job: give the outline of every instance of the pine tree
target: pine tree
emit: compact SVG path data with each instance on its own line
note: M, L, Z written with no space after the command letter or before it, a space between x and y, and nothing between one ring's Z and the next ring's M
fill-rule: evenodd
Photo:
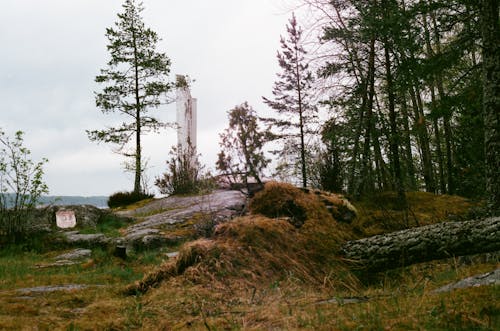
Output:
M307 132L307 126L313 115L315 109L310 103L308 92L313 81L313 77L305 58L306 52L303 46L303 41L302 30L298 25L294 14L287 25L288 39L281 37L281 52L278 51L277 58L282 71L277 75L278 79L275 83L273 90L274 99L263 98L265 103L279 113L279 118L266 120L280 129L282 133L281 137L289 141L298 136L299 141L298 147L302 186L306 187L307 183L306 146L305 139Z
M238 106L228 112L229 126L220 136L221 139L220 144L222 150L218 155L218 160L216 166L219 171L228 178L230 182L236 182L242 179L247 191L250 192L248 179L252 178L260 185L262 185L261 177L263 169L267 166L270 160L266 158L262 149L264 144L268 139L268 134L260 130L256 113L249 104L246 102Z
M116 127L110 127L103 130L86 131L91 141L111 143L117 145L117 152L133 160L126 164L126 169L130 169L135 172L134 187L134 193L141 193L141 178L143 170L141 151L141 137L144 133L157 130L166 125L150 114L151 109L156 109L166 101L166 94L171 88L171 84L167 82L168 75L170 71L170 60L166 55L156 50L159 39L157 33L146 27L141 16L144 7L135 0L126 0L123 6L124 12L119 14L114 28L107 28L106 33L109 43L107 47L111 57L106 68L101 70L101 74L96 77L94 81L105 85L101 92L96 93L96 105L105 114L116 112L126 117L128 121ZM129 149L128 143L135 139L135 146Z

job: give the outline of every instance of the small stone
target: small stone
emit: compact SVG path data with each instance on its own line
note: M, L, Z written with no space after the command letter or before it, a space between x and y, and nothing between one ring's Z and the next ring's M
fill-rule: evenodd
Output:
M114 256L122 259L126 259L127 257L127 247L124 245L117 245L113 253Z

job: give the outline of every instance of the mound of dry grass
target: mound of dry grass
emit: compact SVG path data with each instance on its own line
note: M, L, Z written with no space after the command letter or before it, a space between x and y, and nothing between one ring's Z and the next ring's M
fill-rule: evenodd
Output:
M326 278L331 279L332 271L343 273L344 267L338 256L340 246L351 236L347 225L341 224L334 220L331 213L319 195L312 192L306 192L287 184L269 183L263 191L259 192L251 203L251 212L259 214L239 218L227 223L217 226L214 235L211 239L201 239L183 246L177 259L162 266L157 270L149 274L141 281L128 288L127 293L143 292L165 280L181 274L189 280L200 284L209 281L231 280L251 287L272 280L281 280L290 277L309 284L324 284Z
M396 210L396 196L392 193L384 193L372 200L359 203L360 210L359 217L350 224L337 222L333 216L347 210L357 211L341 196L318 191L302 190L291 185L272 182L254 197L250 204L251 215L217 226L214 235L211 239L202 239L187 244L181 248L178 258L163 265L157 270L150 273L141 281L129 287L128 292L144 292L166 280L181 275L186 279L197 284L210 283L221 281L237 283L252 287L274 280L280 280L291 277L308 284L322 284L327 279L334 279L332 287L344 281L335 275L343 273L351 277L345 264L341 261L339 251L343 243L355 238L402 229L406 226L403 222L404 211ZM457 215L465 214L471 204L465 199L453 196L438 196L427 193L419 192L407 194L410 207L409 217L415 218L415 224L423 225L445 220L450 214Z
M257 193L250 203L249 208L251 213L263 215L270 218L287 217L294 226L299 227L303 225L306 220L317 219L329 219L333 218L338 221L344 221L349 222L356 217L357 211L343 196L318 190L300 189L290 184L274 182L270 182L265 185L263 190Z

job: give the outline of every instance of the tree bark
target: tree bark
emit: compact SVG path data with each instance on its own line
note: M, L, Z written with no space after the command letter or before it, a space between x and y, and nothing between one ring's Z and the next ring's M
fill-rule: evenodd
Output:
M375 77L375 38L372 36L370 43L370 51L368 67L367 81L369 88L366 109L366 116L365 129L363 153L362 157L361 174L360 178L361 182L355 194L359 196L362 192L366 193L368 188L374 185L368 177L369 169L371 166L369 162L370 158L370 144L371 132L373 124L373 102L375 91L374 83Z
M400 161L399 148L400 142L397 123L397 118L395 108L395 99L393 81L391 67L389 44L387 40L384 41L384 48L387 90L390 124L390 147L394 168L394 173L396 188L398 195L399 204L402 209L407 209L407 204L404 185L402 177Z
M134 75L135 80L134 91L135 103L136 111L135 122L136 126L135 133L136 137L135 156L135 169L134 188L133 192L136 194L140 194L142 192L141 187L141 178L142 172L141 167L142 163L141 158L141 104L139 92L140 88L139 83L139 68L138 57L137 40L134 31L133 33L134 62Z
M423 262L457 256L491 252L500 250L500 217L493 217L480 220L474 220L459 222L447 222L400 231L347 242L342 248L344 258L357 262L362 269L373 271L381 271Z
M408 179L409 185L409 190L413 191L417 191L417 186L415 174L416 172L413 160L411 138L411 132L409 122L409 115L406 100L406 93L403 95L401 107L403 124L404 129L403 136L405 148L404 147L405 157L406 171Z
M488 198L488 208L493 215L500 215L500 178L499 174L500 164L500 45L499 9L500 5L500 0L479 0L482 42L483 70L483 116L485 128L485 145L486 191Z
M446 155L446 174L447 194L454 194L455 192L453 177L454 174L452 145L453 136L452 138L451 120L453 109L449 107L445 112L443 116L443 122L445 143ZM436 18L433 12L431 12L431 17L433 24L433 30L434 34L435 44L437 55L442 54L441 47L441 38L440 34L438 30ZM446 98L446 94L444 88L442 72L437 72L435 75L435 85L437 89L439 97L439 101L442 102ZM441 104L440 108L444 107Z
M409 90L413 110L416 121L415 127L416 129L419 145L421 152L422 165L422 169L426 190L428 192L436 193L436 190L432 160L432 157L430 149L430 141L426 122L426 118L423 110L420 106L415 93L421 93L418 91L416 82L414 82L415 88L412 85Z
M441 148L441 140L439 126L439 119L437 115L433 115L433 125L435 137L436 152L438 157L438 168L439 178L440 194L447 194L446 188L446 184L444 178L444 163L443 156ZM431 44L431 40L429 28L426 16L427 15L423 15L423 19L425 42L428 59L435 55ZM437 102L435 92L435 79L433 78L431 82L429 87L431 94L431 101L434 108ZM419 101L422 106L421 98Z

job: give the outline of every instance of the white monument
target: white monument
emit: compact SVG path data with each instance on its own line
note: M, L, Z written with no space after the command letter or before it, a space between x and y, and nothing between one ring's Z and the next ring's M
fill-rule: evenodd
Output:
M189 150L187 149L191 146L195 152L196 156L196 139L197 117L197 100L191 96L189 85L189 82L184 75L176 75L177 85L176 105L177 111L177 122L178 148L185 152Z

